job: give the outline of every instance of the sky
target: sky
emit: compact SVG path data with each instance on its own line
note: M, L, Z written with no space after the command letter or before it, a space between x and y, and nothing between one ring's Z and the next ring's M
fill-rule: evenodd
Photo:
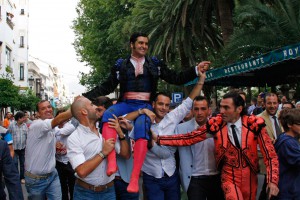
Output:
M29 0L29 60L36 58L43 62L47 67L47 64L58 68L59 72L63 75L64 79L63 79L69 88L70 94L78 95L85 91L85 87L80 85L78 76L80 71L87 73L90 69L78 60L72 43L74 42L75 34L71 28L72 22L77 16L75 9L79 0ZM39 69L43 72L44 69Z

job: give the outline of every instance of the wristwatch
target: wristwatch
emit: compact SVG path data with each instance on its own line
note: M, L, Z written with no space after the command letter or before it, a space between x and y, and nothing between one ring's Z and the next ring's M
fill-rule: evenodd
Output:
M106 157L102 152L101 150L98 154L102 159L105 159Z
M120 137L119 135L119 140L121 141L126 139L125 133L124 135L123 133L123 137Z

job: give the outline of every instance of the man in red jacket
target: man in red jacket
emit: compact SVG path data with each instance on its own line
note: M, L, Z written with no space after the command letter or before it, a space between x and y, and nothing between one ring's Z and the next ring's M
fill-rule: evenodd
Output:
M263 119L255 116L247 116L244 107L244 101L238 93L232 92L224 95L220 105L220 115L214 117L209 120L207 126L203 126L191 133L171 136L161 136L157 137L157 142L162 145L183 146L190 145L205 140L208 132L213 135L215 143L215 152L216 164L221 172L222 188L226 199L235 200L245 199L246 200L256 200L257 184L258 162L257 145L259 145L264 158L265 165L267 166L267 190L269 197L278 195L278 186L278 159L271 140L266 131Z

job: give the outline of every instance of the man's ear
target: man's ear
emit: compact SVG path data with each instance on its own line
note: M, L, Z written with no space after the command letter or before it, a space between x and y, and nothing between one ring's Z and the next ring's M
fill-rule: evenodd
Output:
M238 113L241 113L243 109L243 106L238 106L237 109Z
M81 109L80 111L82 115L86 116L88 113L86 109Z

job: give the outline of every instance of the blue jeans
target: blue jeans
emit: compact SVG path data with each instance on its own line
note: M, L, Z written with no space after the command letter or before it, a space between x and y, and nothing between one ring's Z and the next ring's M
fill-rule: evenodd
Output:
M75 183L74 192L73 200L114 200L116 199L115 190L114 186L108 188L100 192L95 192L91 190L87 189L86 189Z
M42 178L40 179L36 178L32 178L28 176L25 175L25 184L27 191L29 200L44 200L47 196L47 200L61 200L62 196L60 182L56 169L46 178Z
M114 180L115 188L115 189L117 200L138 200L139 198L139 193L131 193L127 192L127 187L129 184L122 180L116 179Z
M20 179L24 179L25 178L24 175L24 171L25 155L25 149L20 149L22 150L14 150L15 155L14 156L14 162L16 166L17 170L18 168L19 170L18 163L20 163Z
M167 199L174 200L180 200L181 196L180 191L180 182L179 177L177 169L174 174L170 177L166 176L161 178L156 178L145 173L143 173L143 180L145 191L145 195L147 198L147 200L163 200Z

